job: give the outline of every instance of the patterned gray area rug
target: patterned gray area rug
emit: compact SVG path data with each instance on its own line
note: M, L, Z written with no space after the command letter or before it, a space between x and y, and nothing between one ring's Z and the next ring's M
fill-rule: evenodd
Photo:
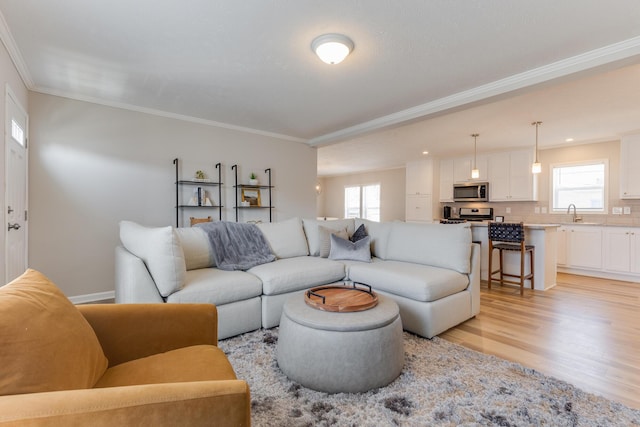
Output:
M276 360L277 328L269 330L260 330L219 342L219 346L228 356L238 377L249 382L252 401L252 422L254 426L530 426L640 426L640 411L582 391L565 382L545 376L535 370L492 356L473 351L439 338L427 340L405 332L405 367L400 377L386 387L359 394L342 393L328 394L307 389L289 380L279 369Z

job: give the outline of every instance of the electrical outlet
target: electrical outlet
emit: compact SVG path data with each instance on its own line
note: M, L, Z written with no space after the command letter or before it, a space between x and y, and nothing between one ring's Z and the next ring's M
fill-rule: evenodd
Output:
M511 213L511 208L509 207L506 208L506 213L509 214Z
M623 209L623 213L626 215L630 215L631 213L631 207L627 206L626 205Z
M535 208L534 206L534 212L535 214L539 214L540 212L540 207L536 206Z
M547 207L545 206L544 205L541 209L541 213L544 214L548 213L547 212Z
M623 210L622 207L613 207L612 210L612 214L617 215L618 215L622 214Z

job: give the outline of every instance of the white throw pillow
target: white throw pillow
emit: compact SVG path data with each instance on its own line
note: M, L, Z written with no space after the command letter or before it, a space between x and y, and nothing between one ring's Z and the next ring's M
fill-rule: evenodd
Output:
M175 230L183 250L187 271L204 268L215 267L215 262L207 234L201 227L182 227Z
M274 223L261 223L257 225L264 235L270 246L272 251L278 259L289 258L300 256L307 256L309 253L306 238L302 226L302 222L300 218L291 218L291 219Z
M355 230L355 224L354 219L345 219L321 221L313 219L303 219L304 232L308 242L309 254L312 256L320 256L321 239L320 234L319 226L338 231L346 228L349 235L353 234Z
M186 267L184 254L176 233L171 226L151 228L142 226L130 221L120 221L120 239L126 249L144 261L161 295L166 297L180 289L184 284L186 276Z
M346 227L344 229L336 230L328 228L322 226L318 226L319 233L320 247L320 251L319 256L326 259L329 255L331 246L331 242L330 235L334 234L335 235L343 239L348 239L349 237Z

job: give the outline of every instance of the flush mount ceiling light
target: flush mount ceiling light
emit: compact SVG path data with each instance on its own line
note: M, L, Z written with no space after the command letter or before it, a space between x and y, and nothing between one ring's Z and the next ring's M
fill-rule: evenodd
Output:
M533 174L537 174L541 173L541 164L538 160L538 127L543 123L540 121L535 121L537 122L532 122L532 125L536 126L536 130L535 151L535 160L533 164L532 163L532 168L531 170Z
M312 49L322 61L328 64L337 64L343 61L350 53L354 47L353 41L346 36L332 33L333 34L325 34L317 37L312 41L311 46Z
M480 134L475 133L471 135L474 139L474 159L473 168L471 172L471 178L474 179L478 179L479 177L479 169L477 169L477 138Z

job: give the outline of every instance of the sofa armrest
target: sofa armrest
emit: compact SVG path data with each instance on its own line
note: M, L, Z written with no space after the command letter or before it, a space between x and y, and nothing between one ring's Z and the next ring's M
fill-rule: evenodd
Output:
M116 303L159 303L164 301L143 260L130 252L122 246L117 246L115 250L115 295Z
M250 426L250 392L246 382L239 380L225 380L158 384L83 390L74 390L4 396L0 396L0 426L89 426L105 427L138 425L161 426L177 426L181 425L196 426Z
M202 344L217 345L217 308L210 304L166 304L90 304L77 306L94 330L109 361L110 367L124 362L183 347Z

